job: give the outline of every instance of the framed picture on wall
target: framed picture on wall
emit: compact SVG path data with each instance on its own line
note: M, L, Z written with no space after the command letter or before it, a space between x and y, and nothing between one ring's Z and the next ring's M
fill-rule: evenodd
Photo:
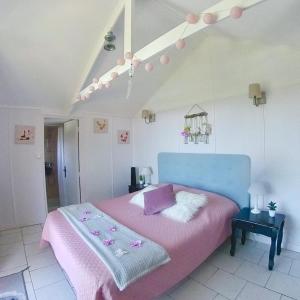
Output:
M33 126L15 125L15 143L18 144L34 144L35 142L35 127Z
M100 118L96 118L98 119L94 119L94 133L108 133L108 119Z
M130 144L130 131L128 130L118 130L118 144Z

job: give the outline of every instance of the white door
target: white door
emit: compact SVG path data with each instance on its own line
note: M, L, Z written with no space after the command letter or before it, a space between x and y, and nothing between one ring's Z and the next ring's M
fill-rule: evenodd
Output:
M79 158L79 145L78 124L78 120L70 120L64 124L64 141L63 150L64 168L63 172L64 184L64 201L60 204L63 206L74 204L79 204L81 196L80 195L80 181Z

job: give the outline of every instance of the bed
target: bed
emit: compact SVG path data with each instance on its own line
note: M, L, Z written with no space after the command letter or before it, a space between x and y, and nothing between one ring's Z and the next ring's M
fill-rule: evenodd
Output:
M237 155L194 154L160 153L158 157L159 183L173 183L175 192L181 190L207 194L208 202L189 223L179 223L160 215L144 216L142 209L128 202L134 194L99 202L96 206L124 225L165 248L171 258L170 262L158 268L129 286L123 292L119 291L109 271L97 256L80 238L61 214L57 211L51 212L48 216L44 228L42 238L44 242L50 243L58 261L67 274L76 292L78 300L113 300L154 299L165 292L183 279L202 263L211 253L227 239L231 232L230 225L230 219L239 208L249 206L248 188L250 184L250 160L247 156Z

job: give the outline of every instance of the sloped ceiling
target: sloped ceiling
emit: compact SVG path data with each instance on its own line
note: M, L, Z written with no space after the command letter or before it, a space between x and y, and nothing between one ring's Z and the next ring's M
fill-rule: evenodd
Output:
M99 37L113 9L122 0L88 0L84 1L62 0L47 1L43 0L1 0L0 5L0 104L7 105L43 107L50 110L67 111L70 107L76 91L91 81L93 77L101 75L115 64L115 60L123 51L123 14L113 29L117 36L117 50L111 53L101 52L85 82L80 82L84 70ZM188 48L182 51L167 49L173 61L170 65L162 67L158 62L158 56L152 59L155 64L155 71L150 74L140 69L134 78L131 99L125 99L128 77L124 75L114 82L111 89L94 93L88 102L74 105L73 110L98 111L121 115L134 115L171 76L192 58L196 48L211 42L211 36L226 38L234 42L250 40L276 47L284 45L300 50L300 20L298 16L300 9L300 0L267 0L247 11L242 19L235 21L229 19L188 39ZM134 24L134 50L138 49L183 21L186 12L191 11L198 12L218 2L217 0L189 0L185 1L175 0L136 0ZM201 54L209 59L209 54L202 50Z

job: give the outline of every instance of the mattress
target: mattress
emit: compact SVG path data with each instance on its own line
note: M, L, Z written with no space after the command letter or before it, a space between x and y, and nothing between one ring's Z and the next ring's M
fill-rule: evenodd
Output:
M62 215L57 211L51 212L47 217L42 236L42 242L50 243L58 262L67 274L76 292L77 300L144 300L153 299L165 292L183 279L202 263L218 246L222 244L231 233L231 217L239 210L234 202L224 196L195 189L174 185L174 191L183 190L196 193L207 194L208 202L189 223L180 223L167 218L159 214L148 216L143 215L143 209L129 202L134 194L130 194L116 198L99 202L95 205L116 220L141 235L157 243L165 248L171 258L170 262L160 267L132 284L121 292L117 287L108 269L96 255L84 242Z

